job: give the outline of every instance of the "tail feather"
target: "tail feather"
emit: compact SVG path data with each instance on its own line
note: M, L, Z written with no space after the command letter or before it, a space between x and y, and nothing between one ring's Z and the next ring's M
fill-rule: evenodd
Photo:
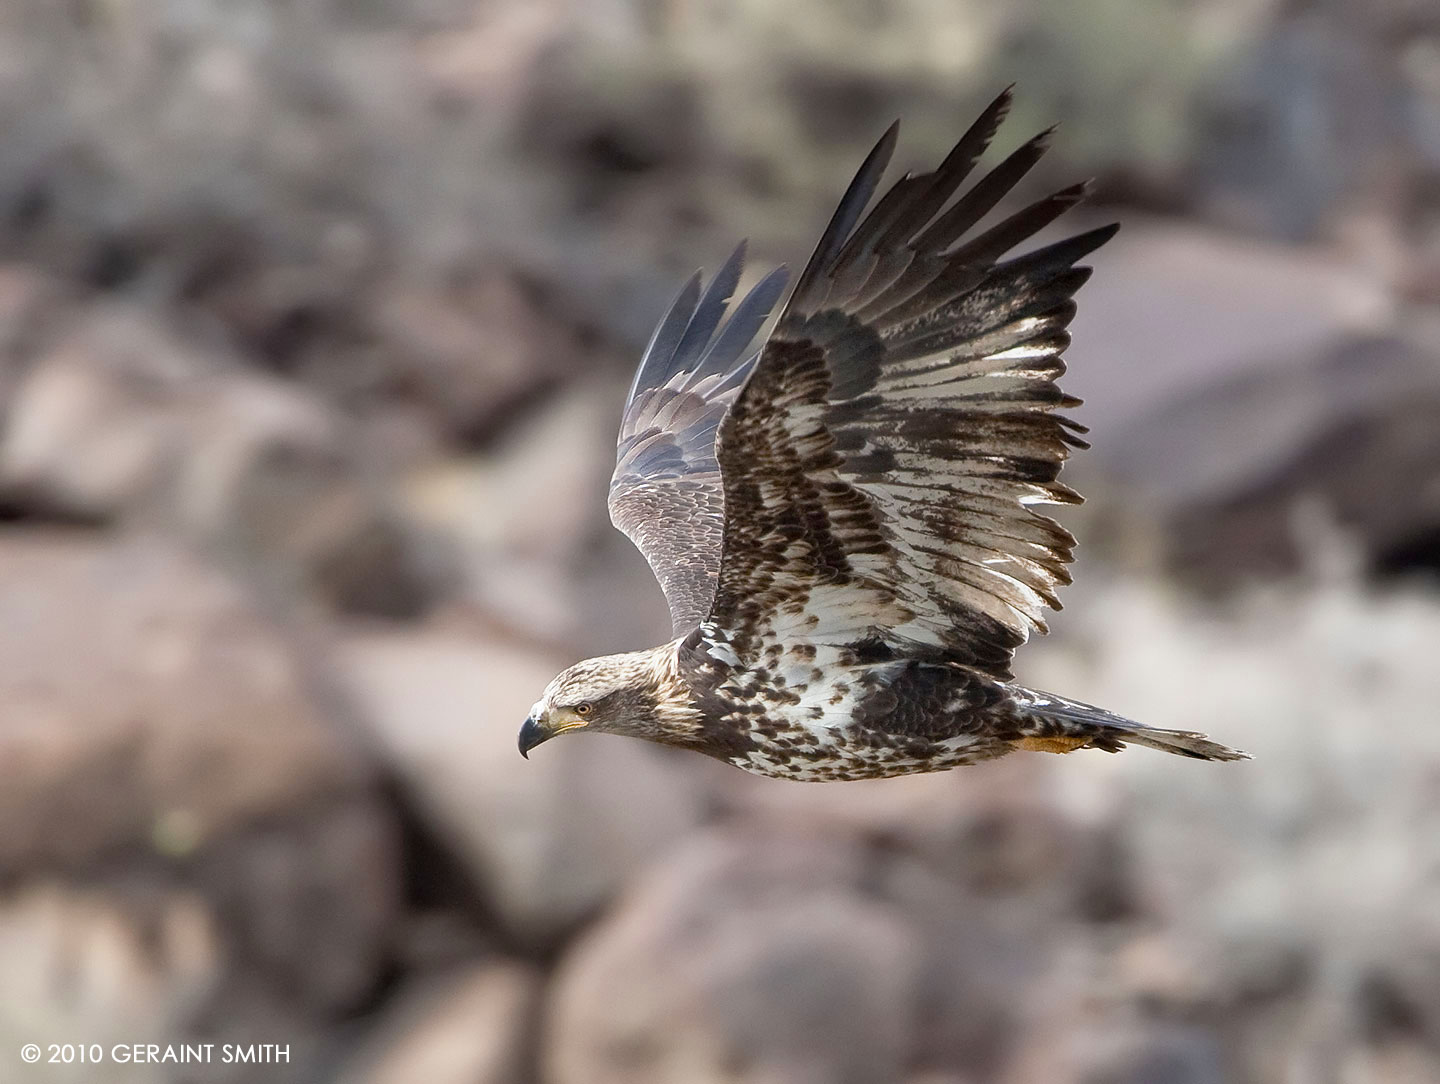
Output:
M1200 733L1150 727L1097 707L1047 693L1017 688L1016 702L1022 713L1022 740L1031 743L1042 743L1048 740L1086 739L1075 748L1096 748L1116 753L1131 743L1191 758L1213 761L1230 761L1251 759L1250 754L1221 744ZM1030 744L1030 748L1044 748L1044 744Z
M1202 733L1148 727L1135 723L1131 723L1124 727L1106 727L1106 735L1112 735L1121 745L1134 744L1197 759L1215 761L1251 760L1251 754L1215 742Z

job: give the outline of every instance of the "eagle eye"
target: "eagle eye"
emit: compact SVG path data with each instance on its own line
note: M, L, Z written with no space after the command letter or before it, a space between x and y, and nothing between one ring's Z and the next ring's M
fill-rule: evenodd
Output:
M575 707L574 710L575 714L583 716L589 714L593 709L593 705L589 702L582 702Z

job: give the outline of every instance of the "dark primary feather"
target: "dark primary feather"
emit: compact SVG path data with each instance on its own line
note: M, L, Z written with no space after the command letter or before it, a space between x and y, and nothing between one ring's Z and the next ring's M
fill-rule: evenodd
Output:
M892 124L866 158L839 203L814 253L797 283L788 307L799 303L804 304L823 296L825 287L821 280L826 271L833 268L843 250L843 245L874 193L893 153L898 136L899 120Z
M649 563L666 594L675 636L691 630L701 621L711 605L719 565L724 505L719 470L714 454L717 426L759 355L746 352L784 290L786 269L775 269L752 288L721 324L743 269L745 249L743 242L702 292L699 272L689 280L657 327L639 365L624 410L608 502L612 522L633 540Z
M1111 237L1116 227L1093 230L1006 261L1003 254L1047 225L1085 194L1079 185L1037 201L977 235L972 232L1044 153L1048 131L1023 145L963 193L958 192L1008 110L1008 89L987 109L934 172L899 179L864 217L895 144L896 129L887 130L849 187L748 379L720 427L716 456L724 483L724 548L711 620L744 656L776 642L882 642L913 657L958 660L1007 678L1010 654L1059 602L1055 590L1067 581L1073 537L1031 505L1080 500L1056 475L1084 429L1054 412L1077 403L1058 389L1075 293L1089 273L1074 264Z
M741 242L703 291L697 306L682 334L673 356L663 371L658 374L652 384L661 385L678 372L693 372L697 367L703 351L710 343L738 283L743 265L746 245Z

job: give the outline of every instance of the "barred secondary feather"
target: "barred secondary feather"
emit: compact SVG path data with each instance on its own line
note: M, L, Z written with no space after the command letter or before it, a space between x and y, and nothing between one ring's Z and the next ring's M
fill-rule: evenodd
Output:
M934 171L902 177L875 199L899 135L896 122L861 165L759 352L749 347L785 290L785 269L771 271L731 308L745 263L743 242L707 286L694 275L664 315L642 357L624 411L609 499L611 519L642 551L668 598L674 640L653 649L580 662L552 681L520 731L521 752L569 730L609 731L693 749L757 773L802 780L853 779L946 769L1023 750L1120 749L1131 742L1201 759L1232 760L1246 756L1197 734L1151 728L1089 705L1014 684L1010 656L1058 605L1075 539L1037 507L1081 501L1057 476L1086 429L1060 412L1079 403L1058 388L1077 292L1091 273L1078 263L1115 235L1111 224L1006 259L1008 254L1085 197L1086 185L1071 186L977 230L1043 154L1052 132L1040 133L962 191L1009 109L1009 89L985 110Z

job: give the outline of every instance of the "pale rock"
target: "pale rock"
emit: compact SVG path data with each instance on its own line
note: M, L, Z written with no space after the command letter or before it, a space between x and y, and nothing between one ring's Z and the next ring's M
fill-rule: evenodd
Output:
M484 962L471 965L457 974L440 975L415 983L413 988L403 990L341 1078L342 1084L411 1084L420 1080L430 1084L512 1084L525 1079L526 1061L541 978L531 967L515 963Z
M112 1047L137 1042L179 1041L186 1032L192 1005L210 995L223 978L225 948L213 909L198 895L188 891L108 892L39 878L0 898L0 1031L0 1042L16 1055L25 1042L42 1046L42 1062L24 1067L23 1079L52 1084L103 1077L128 1082L169 1081L173 1066L115 1064ZM51 1043L86 1046L79 1058L71 1049L69 1062L48 1057ZM99 1045L103 1067L97 1065L91 1047Z
M188 339L135 305L95 304L66 336L33 361L16 390L0 447L0 491L23 512L102 521L140 521L184 536L285 592L303 586L340 608L404 615L417 611L425 602L429 585L409 539L361 456L354 432L326 402L292 384L247 371L226 352Z

